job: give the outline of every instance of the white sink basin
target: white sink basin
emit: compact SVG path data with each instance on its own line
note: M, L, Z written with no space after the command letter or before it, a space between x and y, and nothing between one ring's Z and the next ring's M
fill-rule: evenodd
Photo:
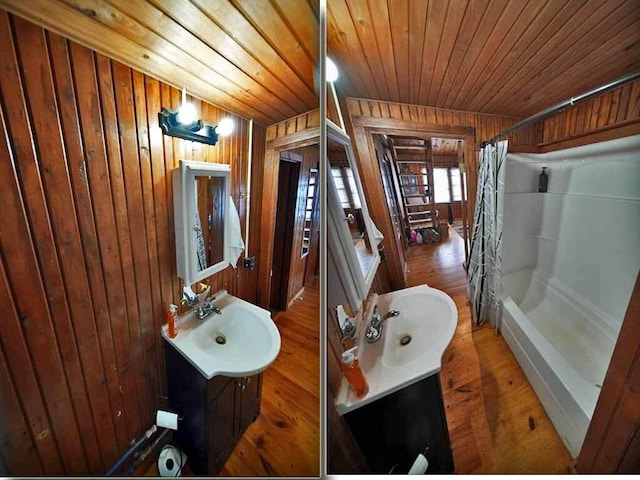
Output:
M359 400L348 386L344 378L336 400L336 407L340 415L349 412L419 381L440 371L442 356L452 339L457 325L458 315L457 309L452 299L443 292L424 285L413 287L373 297L365 313L365 324L370 319L374 304L378 306L378 314L383 315L391 310L398 310L400 315L385 320L382 336L377 342L369 344L364 340L364 331L367 325L361 325L358 332L360 340L357 354L360 360L360 364L369 385L369 393Z
M162 336L208 379L216 375L222 375L234 377L254 375L266 369L276 358L280 349L280 336L276 326L273 322L268 311L247 302L222 291L215 296L214 304L221 309L222 315L214 313L203 320L197 320L192 311L179 319L178 335L172 339L168 337L165 325L162 330Z
M398 368L414 362L421 362L428 361L432 351L444 352L452 337L457 323L457 310L450 297L438 290L430 288L424 288L400 290L390 303L389 308L400 312L399 316L385 320L384 345L382 356L383 365L388 368Z

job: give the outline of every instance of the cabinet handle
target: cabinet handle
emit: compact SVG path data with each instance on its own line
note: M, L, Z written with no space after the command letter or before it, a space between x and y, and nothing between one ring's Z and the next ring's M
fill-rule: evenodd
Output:
M241 388L241 390L245 390L246 386L246 384L243 384Z
M246 383L250 383L251 379L252 378L248 377L247 376Z
M241 382L237 382L237 386L240 387L244 387Z

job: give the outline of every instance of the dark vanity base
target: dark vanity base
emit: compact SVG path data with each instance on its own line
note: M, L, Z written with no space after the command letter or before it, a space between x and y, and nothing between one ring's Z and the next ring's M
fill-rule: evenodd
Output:
M440 383L439 373L344 415L347 422L370 468L371 473L387 474L393 469L393 474L402 474L408 472L419 453L424 453L427 448L426 457L429 463L427 473L454 473L454 467Z
M262 381L262 374L246 377L236 378L216 376L208 380L165 340L165 348L169 402L170 409L179 415L180 419L177 430L174 434L175 443L187 454L190 470L197 475L216 475L221 469L249 425L259 416Z

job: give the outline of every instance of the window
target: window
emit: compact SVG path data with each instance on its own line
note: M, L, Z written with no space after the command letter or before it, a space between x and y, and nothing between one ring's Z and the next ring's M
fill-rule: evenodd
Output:
M336 167L331 169L332 174L342 208L362 209L361 204L352 170L348 167Z
M358 192L353 174L352 169L348 167L344 169L348 179L348 183L350 190L352 201L352 207L355 209L362 209L359 196L357 193Z
M434 199L435 203L449 203L450 201L449 183L448 172L449 168L434 168Z
M335 186L338 192L339 199L341 204L342 208L349 208L351 207L348 194L343 180L342 173L340 168L332 168L331 170Z
M453 201L461 201L461 193L460 176L460 172L459 168L450 168L451 181Z

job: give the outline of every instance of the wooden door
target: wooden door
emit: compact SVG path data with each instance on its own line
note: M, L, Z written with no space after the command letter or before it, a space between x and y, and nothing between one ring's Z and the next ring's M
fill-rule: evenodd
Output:
M389 214L391 222L393 226L395 237L394 242L404 271L406 260L406 237L402 222L402 217L395 193L393 182L393 168L391 163L390 152L380 143L375 146L383 149L379 152L376 147L375 152L379 166Z
M229 380L215 397L209 401L208 413L207 444L209 448L208 457L209 470L207 474L214 475L220 471L236 444L238 396L236 392L240 391L237 384L241 381L234 378Z
M286 311L290 270L290 261L292 249L297 194L300 171L300 163L282 160L280 162L278 185L278 193L274 242L272 272L270 294L270 308Z

